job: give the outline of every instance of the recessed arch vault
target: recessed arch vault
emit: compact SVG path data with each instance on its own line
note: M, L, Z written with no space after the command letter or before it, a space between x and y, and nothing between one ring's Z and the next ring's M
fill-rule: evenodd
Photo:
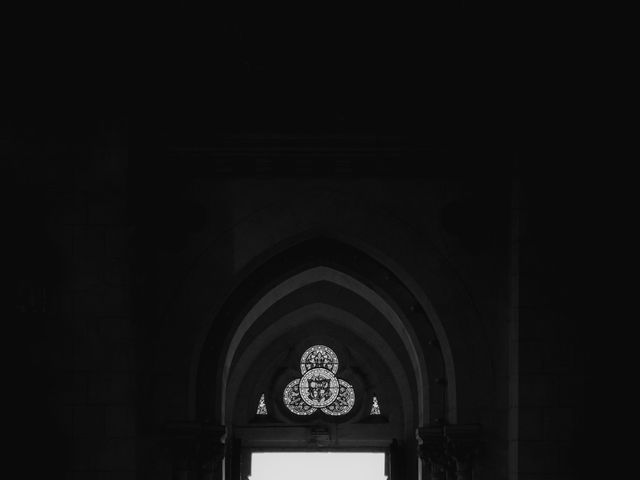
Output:
M357 279L337 269L322 265L313 267L289 277L263 295L247 312L236 327L221 355L219 379L219 393L221 413L220 418L226 418L227 398L227 390L230 371L242 339L249 329L268 308L294 291L316 282L323 281L332 282L357 294L365 299L379 311L394 329L402 341L411 361L417 389L418 411L418 425L422 425L429 420L428 404L427 399L429 388L429 381L425 359L420 343L409 321L389 301Z
M313 303L300 308L289 313L264 330L239 352L230 372L227 393L228 399L237 399L243 380L247 374L256 364L259 357L267 346L271 345L286 332L307 318L320 314L330 322L355 334L366 344L378 353L383 362L394 374L394 378L402 403L403 421L407 435L412 434L412 425L415 425L413 415L414 409L411 394L411 383L400 360L386 339L364 321L349 312L324 303ZM229 407L226 412L228 424L232 417ZM237 406L237 401L232 403Z
M406 354L413 353L413 364L422 366L413 377L418 379L422 397L419 426L441 418L450 423L456 423L458 409L457 378L452 347L461 339L457 335L458 319L451 315L452 311L441 293L446 289L460 291L452 276L441 277L439 286L413 277L409 270L388 255L358 238L346 238L326 232L310 231L287 239L260 255L229 290L225 300L210 313L192 357L189 390L189 417L201 421L223 423L222 388L223 373L227 384L229 366L235 355L234 351L247 329L246 320L250 313L256 318L255 311L267 309L269 294L274 298L283 297L282 288L294 292L292 277L299 280L305 271L323 272L320 277L330 282L338 278L342 286L370 303L361 293L373 294L380 311L387 314L407 345ZM425 405L425 392L429 392L426 366L433 370L431 389L435 403L430 407ZM457 295L455 309L467 319L469 310L464 297ZM452 340L437 311L441 305L445 306L444 317L449 327L454 327ZM435 288L433 299L429 298L422 288L427 286ZM314 280L310 277L301 283L312 286ZM484 368L476 362L475 367Z

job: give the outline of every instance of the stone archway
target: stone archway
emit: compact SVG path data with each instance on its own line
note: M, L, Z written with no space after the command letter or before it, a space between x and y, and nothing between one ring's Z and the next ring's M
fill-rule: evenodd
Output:
M246 377L251 369L255 367L262 352L271 347L283 336L297 326L303 325L306 318L321 318L327 322L333 323L340 328L351 331L355 337L359 337L376 352L384 364L388 365L394 375L398 392L401 399L404 425L410 429L417 420L411 416L414 409L410 395L411 383L405 372L402 363L386 340L365 322L348 312L330 305L319 303L304 306L285 315L278 323L271 325L249 343L234 363L234 367L227 390L229 399L238 399L240 394L242 380ZM230 414L225 423L233 421ZM405 433L411 434L413 430Z
M324 266L317 266L300 273L291 277L271 290L256 303L244 317L234 332L225 350L224 359L219 363L223 366L219 382L221 386L220 394L221 400L221 418L225 418L227 393L227 387L231 366L237 353L238 346L242 338L263 312L292 292L308 285L322 281L328 281L334 283L350 290L366 299L370 304L380 311L397 333L410 357L417 388L418 420L418 426L422 426L426 418L428 423L428 408L429 404L427 399L429 383L423 352L415 333L405 318L401 317L395 309L376 292L358 280L338 270Z
M232 407L243 401L240 384L255 368L255 359L265 347L285 332L294 319L322 311L337 326L367 339L365 343L381 354L388 371L397 372L397 388L402 391L400 404L402 413L400 433L395 428L369 428L369 437L359 437L360 445L375 444L372 437L379 436L377 441L389 444L399 439L401 447L393 451L404 458L401 463L417 462L415 429L432 423L434 413L441 422L444 414L455 415L456 385L452 359L442 359L449 354L447 338L441 338L444 330L439 328L439 336L432 327L430 339L420 338L414 327L417 314L425 311L419 301L394 273L362 251L335 240L322 238L305 241L282 254L296 259L291 265L272 276L256 270L255 277L270 280L261 285L259 281L252 285L253 290L241 294L242 302L231 297L229 304L236 307L219 312L219 316L231 319L225 340L217 343L218 356L209 356L216 365L216 389L209 394L216 403L215 418L220 418L228 433L235 431L232 442L241 440ZM332 294L340 298L350 295L352 304L362 303L369 312L354 313L339 305L332 305L331 293L324 299L317 297L323 289L341 290ZM262 319L297 295L309 295L309 290L314 292L299 307L280 315L274 314L269 323L259 326ZM436 386L438 393L431 395L435 378L448 377L448 381ZM417 321L428 322L428 317L423 313ZM415 478L416 473L406 472L406 478ZM423 333L427 327L423 324L419 326ZM271 261L281 268L281 262ZM360 434L351 433L353 439ZM309 256L300 255L301 250Z
M294 319L319 309L330 313L335 324L348 331L364 334L371 340L367 343L381 345L387 367L392 371L401 365L400 383L413 389L398 402L402 405L403 427L394 451L404 465L417 464L419 445L424 461L431 462L424 455L425 443L423 437L416 437L416 428L423 433L434 425L440 425L439 442L446 443L441 426L445 424L455 424L457 408L457 384L450 342L439 319L432 325L435 310L423 292L396 264L385 265L364 251L332 238L322 236L305 239L275 254L256 267L236 288L216 315L216 320L202 345L195 382L196 406L195 414L201 423L211 423L226 427L226 451L228 472L240 475L242 468L241 437L233 410L244 397L238 379L250 376L255 364L255 355L271 341L277 341ZM348 296L351 303L366 305L357 314L333 301ZM403 473L401 478L418 478L418 470Z

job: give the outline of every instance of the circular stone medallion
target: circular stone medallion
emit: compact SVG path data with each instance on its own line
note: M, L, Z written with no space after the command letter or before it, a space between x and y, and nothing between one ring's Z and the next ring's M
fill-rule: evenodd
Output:
M300 415L309 415L315 412L317 410L310 406L303 401L299 392L299 385L300 379L295 379L286 386L283 395L283 402L288 409L295 414Z
M337 397L339 393L339 384L338 380L332 372L323 368L315 368L306 372L300 380L299 387L299 392L304 402L313 407L318 408L324 407L332 403Z
M303 354L300 361L301 371L303 375L308 371L314 368L325 368L335 374L337 373L339 364L337 356L331 348L321 345L316 345L307 349Z
M335 416L343 415L349 412L355 404L355 395L353 386L341 379L339 379L339 394L336 400L329 406L322 408L322 410L325 414Z

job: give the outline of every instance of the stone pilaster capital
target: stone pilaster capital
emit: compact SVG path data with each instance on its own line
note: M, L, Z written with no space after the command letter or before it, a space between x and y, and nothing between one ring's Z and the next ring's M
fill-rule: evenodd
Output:
M443 430L444 436L446 440L446 449L448 454L457 462L468 463L479 448L482 431L481 425L477 424L467 424L465 425L446 425Z
M418 441L418 454L423 460L431 465L444 469L448 467L449 461L446 455L446 446L443 427L439 425L418 428L416 432L416 437Z

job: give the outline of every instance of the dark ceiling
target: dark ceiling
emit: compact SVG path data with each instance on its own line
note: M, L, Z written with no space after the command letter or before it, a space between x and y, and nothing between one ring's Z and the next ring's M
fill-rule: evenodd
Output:
M272 9L231 14L155 10L137 18L116 15L115 24L105 12L76 21L34 30L36 36L21 35L22 54L16 50L15 117L29 126L65 129L115 128L175 145L205 144L212 136L229 133L400 134L439 146L513 141L517 128L512 120L518 104L514 99L517 71L512 45L505 35L507 25L484 4L482 10L452 2L440 2L412 11L395 7L380 11L345 12L324 7L311 12L279 13Z
M517 157L537 170L557 169L564 156L560 146L569 144L589 116L582 114L588 107L570 73L576 53L553 32L553 22L539 18L545 13L502 5L494 1L478 2L425 2L420 9L386 5L385 9L350 11L323 6L311 11L278 11L271 5L240 12L195 12L184 6L138 12L72 12L62 21L43 15L9 33L11 49L5 63L9 81L2 119L10 137L47 137L71 144L112 131L141 148L217 147L233 138L286 138L291 139L313 137L307 148L323 142L322 138L365 139L368 145L390 143L418 151L439 152L465 160L451 165L454 171L497 162L500 172Z

